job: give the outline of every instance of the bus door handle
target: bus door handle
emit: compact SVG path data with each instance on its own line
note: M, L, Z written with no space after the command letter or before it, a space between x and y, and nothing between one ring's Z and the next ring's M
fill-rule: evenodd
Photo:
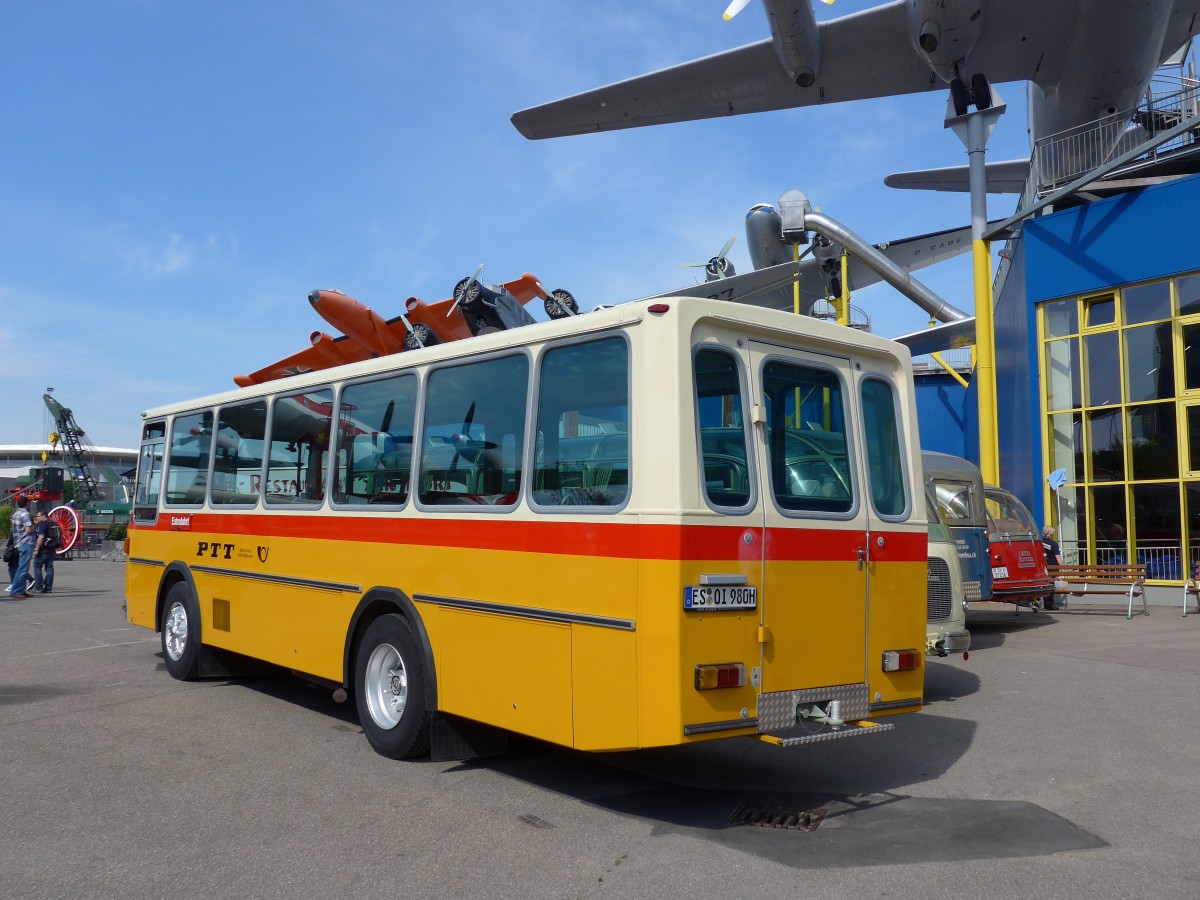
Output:
M857 553L858 572L863 570L866 555L866 549L863 547L859 547Z

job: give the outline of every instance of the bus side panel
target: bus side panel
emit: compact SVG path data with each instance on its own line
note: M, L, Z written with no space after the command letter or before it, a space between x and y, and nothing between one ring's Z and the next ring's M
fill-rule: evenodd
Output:
M574 718L574 747L583 750L604 750L633 749L638 747L637 661L637 633L574 624L572 628L572 670L571 677Z
M648 560L642 560L637 623L638 651L637 668L640 747L674 745L681 742L683 725L681 714L681 655L679 621L682 611L682 598L675 602L681 579L680 563L676 560Z
M165 569L158 565L145 565L129 561L125 568L125 596L127 607L127 619L131 624L154 629L156 624L156 603L159 586ZM154 542L154 533L144 528L131 528L129 532L130 542L130 558L162 558L148 549Z
M229 576L193 571L200 602L203 643L338 682L342 681L343 646L348 620L360 595L240 578L238 571L279 573L308 578L329 577L329 567L313 563L331 558L330 543L300 538L261 537L244 535L215 535L211 539L229 542L234 546L230 561L219 566L230 570ZM354 545L348 544L331 551L344 563L343 570L348 573L359 572ZM259 547L263 548L267 563L260 563Z
M926 633L926 611L924 602L918 607L910 599L918 595L924 600L927 589L927 557L923 554L920 560L898 560L874 563L870 603L871 628L868 649L868 675L871 704L886 704L908 699L916 700L909 708L921 705L924 685L924 648ZM884 672L882 667L883 651L915 649L920 653L918 668L908 671ZM927 537L914 535L888 534L889 541L896 544L900 538L927 554ZM898 710L880 710L875 714L886 714Z
M571 746L573 738L572 718L571 663L572 643L571 626L418 604L432 643L438 680L439 710L567 746Z

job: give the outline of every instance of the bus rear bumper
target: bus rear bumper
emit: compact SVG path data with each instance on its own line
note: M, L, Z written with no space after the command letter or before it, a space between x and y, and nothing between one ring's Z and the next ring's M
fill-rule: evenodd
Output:
M894 729L894 725L877 723L868 718L873 713L869 685L862 683L819 688L765 693L759 696L756 738L783 748L870 734L877 734ZM920 699L900 701L906 706L920 707Z

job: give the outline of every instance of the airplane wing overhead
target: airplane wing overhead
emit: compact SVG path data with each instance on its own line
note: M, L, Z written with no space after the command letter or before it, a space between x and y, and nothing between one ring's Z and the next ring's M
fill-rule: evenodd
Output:
M897 1L819 24L822 65L816 83L804 88L792 82L778 59L771 38L518 112L512 116L513 125L527 138L538 139L723 116L927 91L943 85L915 52L908 35L906 0Z
M893 340L908 347L914 356L969 346L975 343L975 318L971 317L966 319L945 323L919 331L893 338Z
M874 245L894 263L907 271L917 270L971 251L971 226L961 227ZM851 292L879 282L882 277L852 254L848 266L848 275ZM1003 231L995 239L1003 240L1009 235ZM988 225L998 224L998 219Z
M958 166L896 173L886 176L884 182L886 186L897 189L928 190L947 192L969 192L969 166ZM1030 159L1020 159L986 163L987 189L988 193L1023 193L1028 176Z

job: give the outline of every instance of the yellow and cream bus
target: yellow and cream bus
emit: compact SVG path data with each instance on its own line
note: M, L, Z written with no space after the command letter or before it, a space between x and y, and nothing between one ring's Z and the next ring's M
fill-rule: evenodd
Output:
M467 729L502 729L585 750L624 750L747 735L784 746L889 730L877 717L921 708L925 641L927 528L909 353L890 341L809 318L704 298L640 302L292 377L145 412L125 586L129 621L161 632L165 667L181 680L205 674L205 660L236 653L285 668L356 701L363 730L376 751L395 758L448 751Z

